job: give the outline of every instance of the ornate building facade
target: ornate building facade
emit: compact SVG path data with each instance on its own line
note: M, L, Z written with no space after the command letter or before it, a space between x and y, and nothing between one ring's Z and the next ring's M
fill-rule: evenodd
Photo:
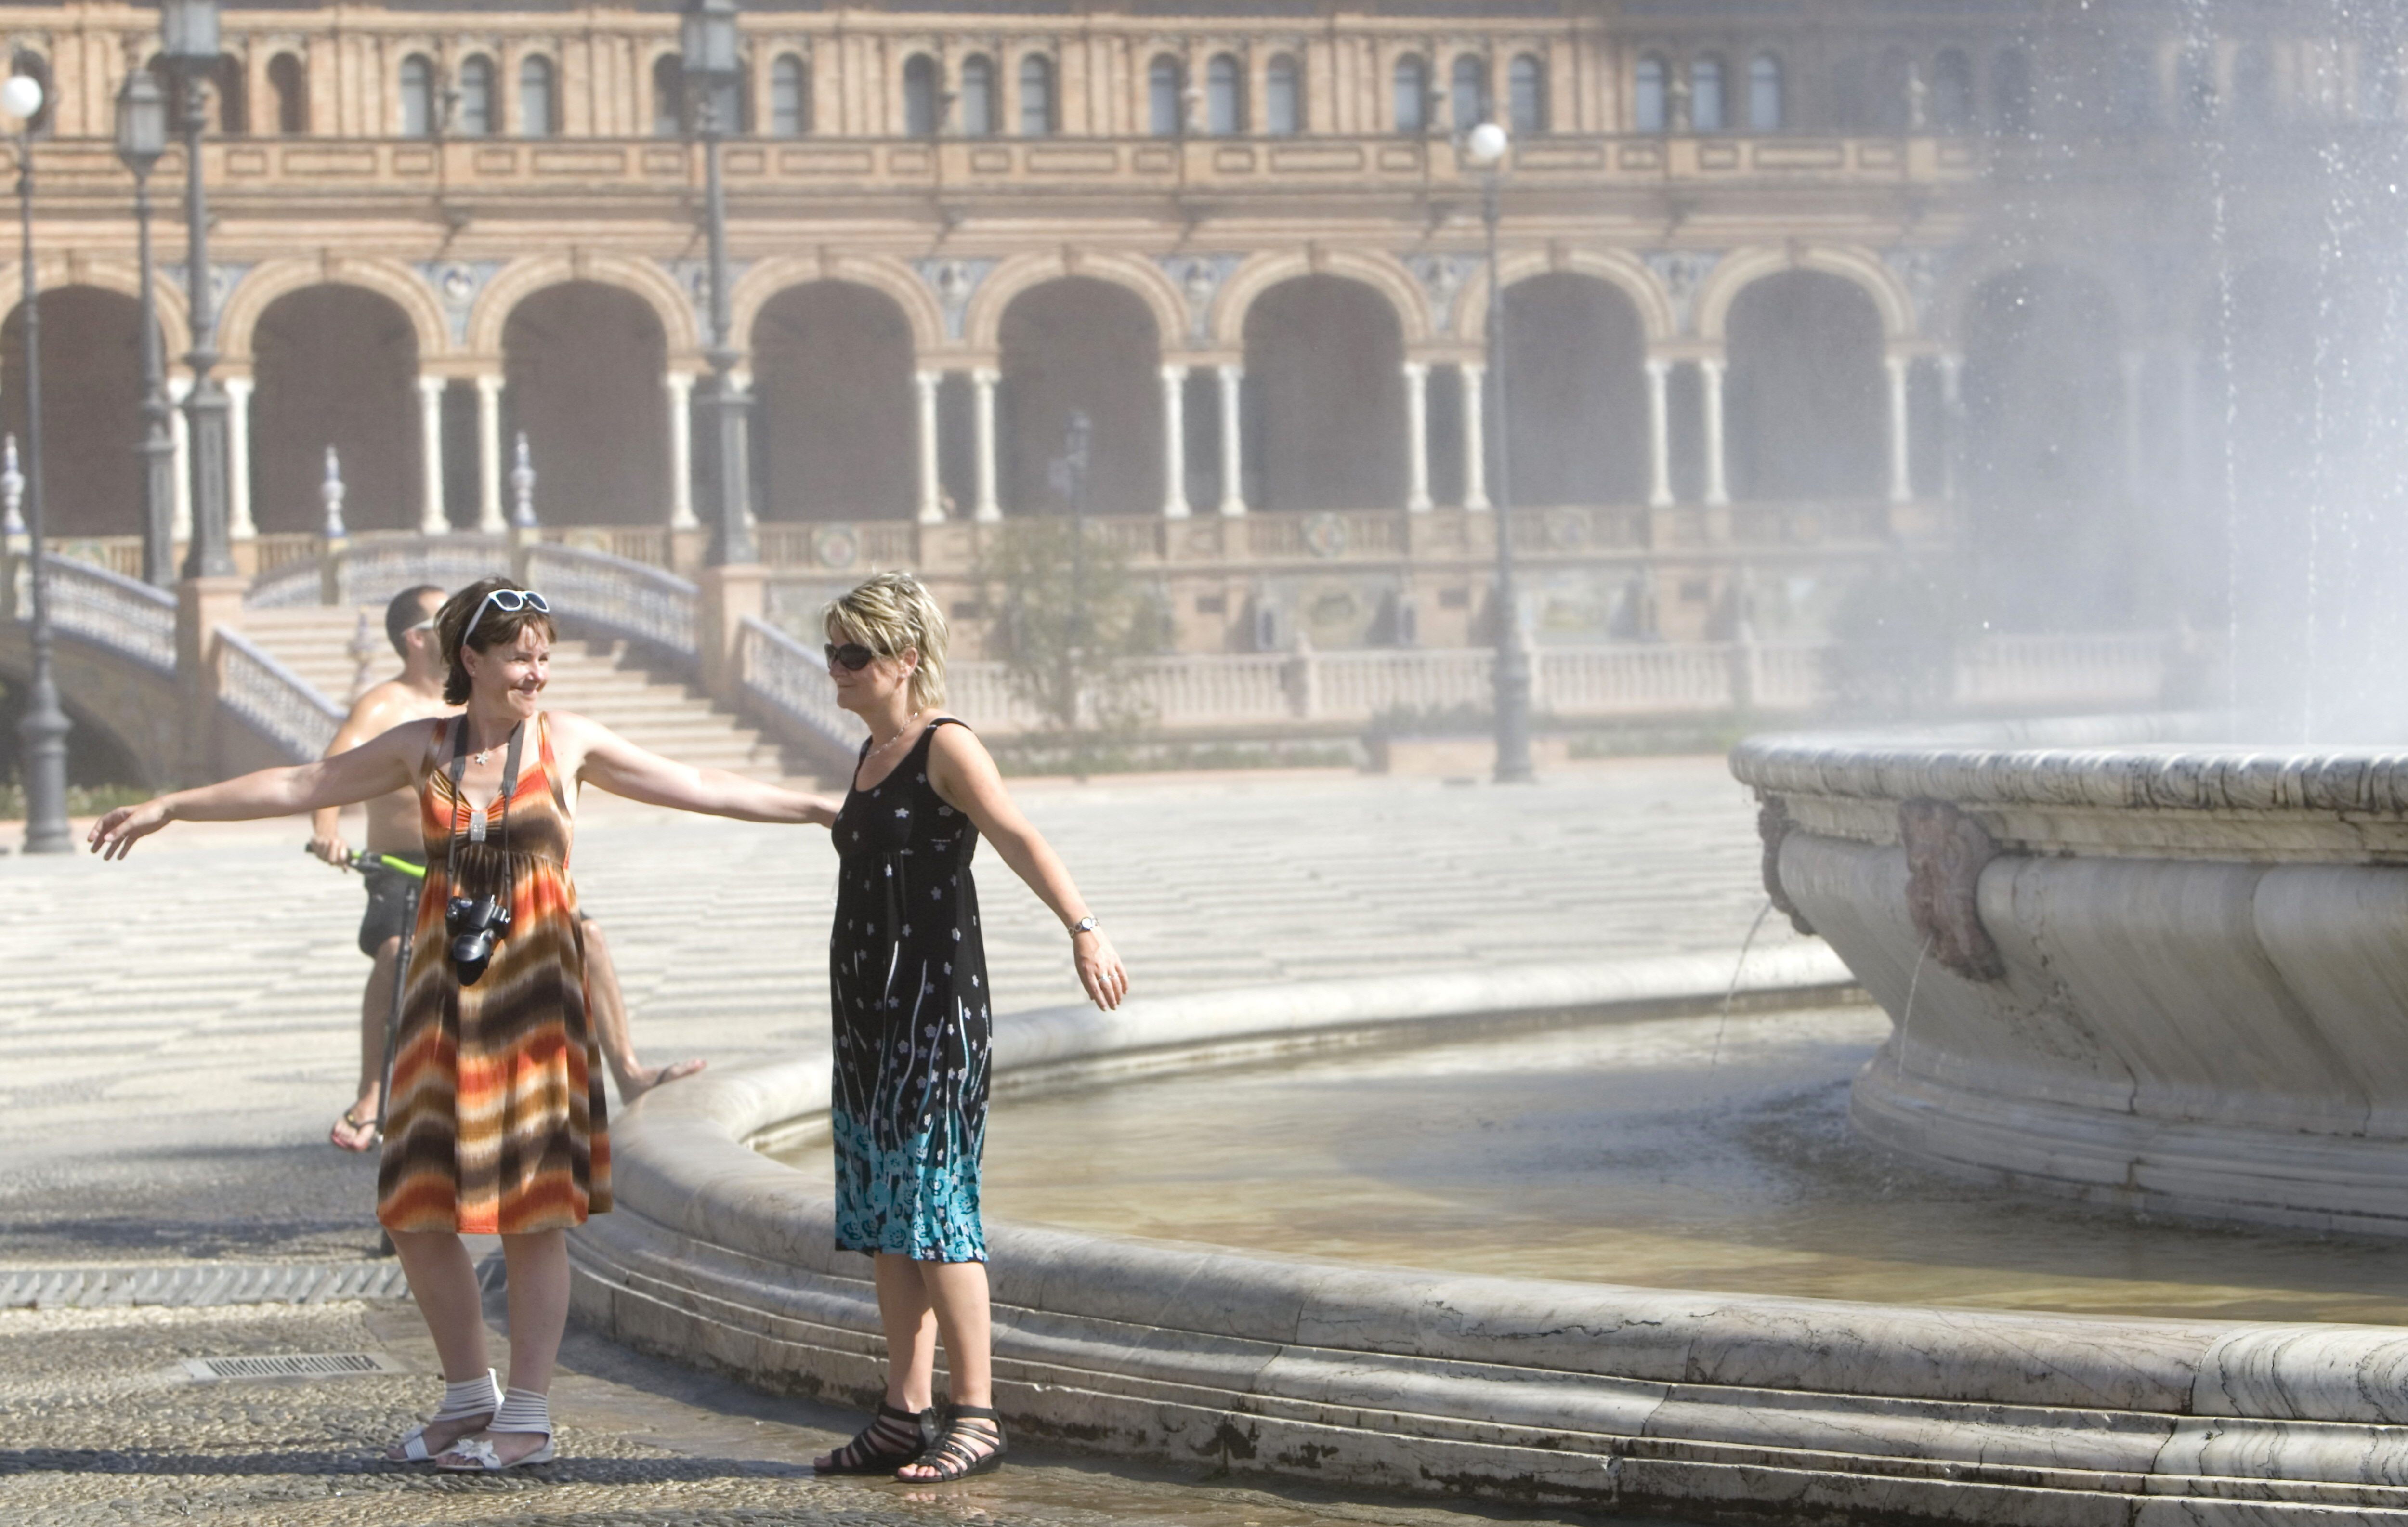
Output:
M974 619L979 546L999 522L1068 508L1059 459L1074 410L1094 422L1086 507L1159 589L1183 650L1484 640L1494 500L1510 490L1544 641L1815 635L1844 619L1849 592L1922 556L1987 558L2000 621L2046 627L2167 606L2136 549L2175 515L2208 428L2197 315L2223 295L2168 256L2197 233L2162 188L2197 177L2187 145L2241 124L2386 131L2400 118L2400 37L2273 5L2228 28L2170 4L1577 3L965 3L957 7L749 4L725 165L762 553L794 609L868 565L919 566ZM236 424L233 527L246 567L265 570L318 533L325 451L338 451L351 531L499 531L512 440L524 434L547 532L675 567L699 558L694 392L706 374L699 152L686 138L674 7L519 4L253 6L228 11L207 155L222 351ZM35 140L52 526L108 555L137 528L138 385L130 182L108 145L115 90L157 47L155 10L94 2L0 7L17 62L53 92ZM1513 134L1500 190L1505 375L1489 378L1480 175L1460 150L1465 129L1493 118ZM1483 391L1508 394L1502 483L1484 470ZM170 355L190 343L171 263L161 314ZM2281 218L2229 234L2279 253ZM22 420L15 339L0 389Z

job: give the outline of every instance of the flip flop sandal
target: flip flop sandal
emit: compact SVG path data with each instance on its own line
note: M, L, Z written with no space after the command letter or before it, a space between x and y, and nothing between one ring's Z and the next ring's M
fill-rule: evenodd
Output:
M933 1407L913 1414L881 1402L872 1423L830 1455L831 1463L814 1472L825 1476L887 1474L919 1460L935 1442L937 1430ZM914 1439L909 1447L883 1445L899 1442L906 1427Z
M552 1462L555 1459L554 1430L549 1412L548 1397L532 1391L509 1390L482 1435L463 1438L437 1459L437 1467L443 1472L492 1473ZM488 1438L503 1434L536 1434L544 1437L542 1445L524 1456L505 1463Z
M937 1471L932 1477L906 1478L897 1473L897 1478L908 1484L936 1484L954 1482L998 1469L1008 1451L996 1411L990 1407L958 1406L952 1407L946 1425L925 1458L917 1462ZM988 1421L993 1432L962 1425L965 1420ZM982 1452L975 1450L982 1444L992 1444Z

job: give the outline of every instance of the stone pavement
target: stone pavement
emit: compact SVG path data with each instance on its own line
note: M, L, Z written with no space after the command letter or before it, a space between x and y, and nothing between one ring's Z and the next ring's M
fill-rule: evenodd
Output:
M350 1097L359 984L357 884L306 857L297 822L172 827L123 863L0 857L0 1266L125 1266L201 1259L347 1263L372 1252L373 1162L326 1149L323 1129ZM431 1372L414 1311L375 1301L232 1308L0 1311L0 1519L143 1521L182 1512L240 1521L945 1521L1279 1523L1441 1520L1400 1505L1356 1508L1061 1463L937 1492L812 1482L797 1471L847 1420L682 1374L580 1337L561 1395L574 1457L534 1481L432 1480L362 1462L428 1394L423 1377L193 1385L169 1374L179 1356L236 1351L389 1350ZM1569 771L1526 789L1298 773L1018 786L1025 808L1060 849L1122 949L1140 991L1163 992L1311 977L1737 948L1762 905L1750 803L1716 760L1630 760ZM575 867L583 901L612 936L643 1054L737 1063L824 1045L824 947L835 862L824 833L684 818L588 793ZM989 851L981 863L994 984L1006 1009L1076 1000L1062 933ZM682 1393L672 1419L651 1395ZM1776 917L1760 936L1792 937Z

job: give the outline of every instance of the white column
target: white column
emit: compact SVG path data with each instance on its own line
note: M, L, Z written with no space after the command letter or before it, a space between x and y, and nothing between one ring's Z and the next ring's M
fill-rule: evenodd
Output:
M1893 355L1886 358L1889 390L1889 501L1896 504L1910 502L1913 496L1909 435L1909 380L1911 361L1907 357Z
M2145 355L2140 350L2128 350L2122 355L2124 472L2128 498L2138 504L2144 496L2146 470L2142 417L2145 374Z
M1185 457L1184 419L1184 386L1188 374L1187 366L1165 364L1160 369L1163 417L1165 491L1162 510L1165 519L1185 519L1191 510L1184 490Z
M189 543L193 534L189 423L181 406L191 390L191 378L185 375L173 378L168 384L171 407L170 422L174 466L172 540Z
M701 526L694 505L691 403L695 378L691 372L670 371L664 376L667 400L670 449L670 525L673 530L694 530Z
M506 378L499 373L479 375L475 379L478 401L479 531L485 534L502 534L507 528L502 494L501 398Z
M1235 517L1247 513L1242 482L1242 364L1224 364L1218 365L1221 475L1223 491L1219 510L1223 516Z
M1650 357L1645 362L1650 462L1649 505L1657 508L1673 505L1669 468L1669 432L1667 389L1670 364L1667 360Z
M442 435L442 402L446 379L439 377L420 376L416 380L421 401L423 486L420 529L423 534L440 535L450 528L445 511Z
M996 392L1000 374L992 368L974 368L971 373L974 407L975 496L973 517L979 522L994 522L1002 519L997 493L996 420Z
M748 399L748 430L756 431L761 427L757 412L752 409L750 401L753 384L753 375L748 366L736 365L728 373L729 384L736 395ZM758 522L756 511L748 492L747 500L741 507L742 521L747 527L756 527ZM748 486L757 492L758 481L748 481Z
M917 446L919 502L918 521L928 524L941 523L944 518L940 498L938 439L938 392L942 373L923 370L914 372L918 419Z
M1426 392L1427 364L1409 360L1401 366L1407 391L1408 458L1409 480L1407 509L1412 512L1427 512L1433 506L1428 484L1428 464Z
M1725 432L1725 390L1726 362L1720 358L1709 357L1698 360L1701 384L1704 464L1705 472L1704 501L1708 506L1724 506L1729 503L1727 478Z
M1464 463L1464 491L1462 507L1467 510L1489 510L1492 507L1485 486L1484 390L1484 363L1464 362L1459 364L1462 420L1461 424Z
M251 497L249 407L255 387L253 378L229 376L222 382L228 400L227 441L229 489L228 535L231 540L253 540L257 535Z
M1939 358L1942 392L1942 499L1954 503L1959 491L1958 475L1962 437L1961 423L1962 403L1961 377L1964 360L1960 354L1945 353Z

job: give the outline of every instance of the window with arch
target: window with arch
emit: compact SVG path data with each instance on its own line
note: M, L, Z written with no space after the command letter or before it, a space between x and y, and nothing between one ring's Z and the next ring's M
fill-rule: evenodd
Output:
M2234 55L2232 65L2232 113L2237 121L2247 126L2267 126L2274 118L2272 61L2265 45L2254 42L2243 45Z
M1054 65L1050 57L1031 52L1022 57L1018 69L1019 133L1025 136L1050 136L1056 129Z
M1301 133L1305 127L1304 93L1301 69L1293 55L1280 54L1270 59L1266 70L1265 130L1269 134L1284 136Z
M1185 129L1183 99L1185 80L1183 66L1178 59L1168 54L1158 54L1149 64L1147 78L1148 129L1154 136L1178 136Z
M1971 125L1973 114L1973 69L1969 56L1959 49L1944 49L1934 60L1929 103L1931 126L1943 133L1962 132Z
M1430 76L1427 64L1418 55L1409 54L1397 60L1393 72L1392 107L1395 130L1399 133L1417 134L1426 132L1430 125Z
M269 87L275 97L277 131L283 136L301 136L308 132L308 107L306 73L301 60L292 52L281 52L271 58L267 71Z
M454 131L463 136L481 136L490 135L494 127L494 66L491 60L481 55L472 55L460 64L457 83L458 92Z
M2035 100L2029 56L2020 49L2001 49L1994 57L1991 74L1991 93L1994 120L1998 132L2014 135L2028 134L2033 130Z
M1726 71L1723 60L1708 53L1693 60L1690 68L1691 125L1693 130L1703 133L1722 132L1727 127Z
M1669 102L1669 67L1662 56L1650 53L1639 59L1635 71L1633 95L1633 128L1640 133L1660 134L1668 130L1670 123Z
M1226 52L1214 55L1208 63L1206 105L1208 132L1220 136L1242 135L1246 127L1245 84L1243 67L1235 56Z
M684 116L682 61L676 53L665 53L656 57L652 69L653 132L657 136L675 137L681 134Z
M933 136L939 132L940 124L940 104L939 98L939 75L935 60L925 53L915 53L905 62L903 72L904 132L910 136Z
M990 136L996 131L996 109L994 64L986 55L974 53L964 59L958 67L958 100L960 130L968 136Z
M1491 107L1488 63L1482 56L1468 53L1456 56L1451 70L1449 100L1452 129L1459 135L1489 120Z
M1784 126L1784 96L1783 65L1779 57L1770 52L1756 54L1750 64L1748 126L1751 131L1758 133L1777 132Z
M36 80L42 86L42 104L26 126L34 136L50 136L54 118L53 109L55 93L47 61L42 55L29 50L18 50L13 55L10 67L13 73L22 74ZM217 73L221 76L224 73L222 67ZM228 126L229 133L237 130Z
M803 58L791 52L779 55L772 63L770 85L771 134L777 136L801 136L810 130L810 107L807 68Z
M429 137L435 133L437 119L435 93L434 71L430 61L423 55L412 54L403 58L398 74L400 117L399 129L402 136L411 137Z
M1517 136L1546 132L1550 116L1545 65L1535 56L1525 52L1514 57L1509 67L1509 106L1511 129Z
M523 59L519 72L518 93L518 130L521 136L544 137L552 136L557 129L554 65L548 57L537 54Z

